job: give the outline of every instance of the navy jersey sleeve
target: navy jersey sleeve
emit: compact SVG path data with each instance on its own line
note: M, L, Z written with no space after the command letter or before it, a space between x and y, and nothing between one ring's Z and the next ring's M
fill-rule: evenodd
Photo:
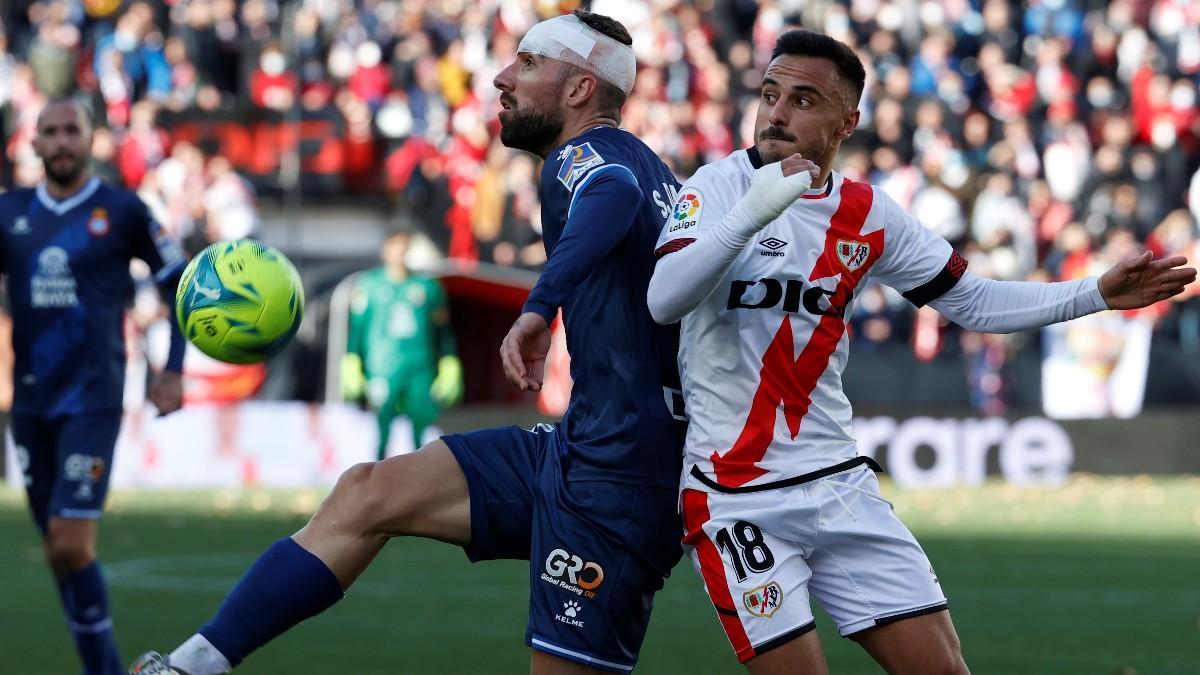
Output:
M628 233L645 198L632 171L622 164L604 164L587 174L573 193L564 229L537 283L524 306L524 312L536 312L545 318L548 324L553 321L558 309L579 284L588 277L600 262Z
M129 212L126 234L133 254L144 261L150 266L164 303L169 308L173 308L176 294L176 287L185 265L186 258L181 246L154 218L145 204L135 196ZM176 373L181 373L186 343L171 310L168 314L171 333L166 370Z
M129 222L125 224L127 228L126 232L133 254L147 263L154 274L155 281L162 283L180 274L186 261L184 253L180 245L154 218L145 204L139 199L135 198L134 203L129 212Z

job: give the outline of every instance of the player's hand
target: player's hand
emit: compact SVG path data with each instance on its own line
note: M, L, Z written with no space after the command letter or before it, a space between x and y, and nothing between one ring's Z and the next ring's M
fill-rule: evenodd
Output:
M780 164L784 178L806 172L809 174L809 187L811 187L812 182L817 180L820 175L820 167L810 160L806 159L798 152L782 160Z
M148 398L158 410L160 417L179 410L182 406L182 379L180 373L164 370L156 374L152 379L149 386Z
M526 312L519 317L503 340L500 349L501 360L506 376L511 383L524 391L540 391L544 377L545 363L551 342L549 326L541 315L533 312Z
M1187 285L1195 281L1197 277L1197 269L1181 267L1187 263L1186 257L1178 256L1154 260L1152 252L1147 252L1138 257L1117 263L1100 277L1098 286L1101 294L1110 309L1122 310L1142 308L1182 293Z
M741 202L751 217L761 228L765 226L776 219L811 187L812 181L819 177L820 169L815 163L802 157L799 153L795 153L779 162L768 164L754 171L751 180L751 185Z

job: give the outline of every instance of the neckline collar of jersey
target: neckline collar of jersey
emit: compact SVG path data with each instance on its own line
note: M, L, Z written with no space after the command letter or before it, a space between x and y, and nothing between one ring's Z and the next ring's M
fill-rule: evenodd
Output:
M560 152L565 147L576 143L595 132L603 130L621 131L625 131L622 127L605 124L599 124L581 132L575 136L556 147L552 153ZM585 139L583 142L587 142Z
M36 188L36 194L38 199L44 207L57 215L62 215L88 199L97 191L101 183L100 179L94 176L77 192L63 201L57 200L48 193L45 181L39 182Z
M800 197L804 199L822 199L832 194L835 174L831 172L824 186L811 189ZM764 165L761 156L754 145L746 149L747 158L754 169L760 168Z

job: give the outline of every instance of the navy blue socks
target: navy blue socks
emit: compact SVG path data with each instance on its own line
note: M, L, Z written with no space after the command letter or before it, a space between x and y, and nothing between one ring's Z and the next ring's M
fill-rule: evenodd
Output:
M275 542L246 572L226 598L211 621L199 631L234 667L255 650L300 622L327 609L343 597L343 591L337 578L321 560L288 537Z
M97 561L85 568L58 580L60 597L68 619L68 626L73 635L86 675L123 675L126 671L117 649L111 620L109 613L106 585L101 566Z

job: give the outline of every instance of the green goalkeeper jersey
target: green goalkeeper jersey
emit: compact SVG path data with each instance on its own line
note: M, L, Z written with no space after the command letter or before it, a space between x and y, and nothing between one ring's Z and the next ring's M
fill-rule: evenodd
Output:
M389 377L405 371L436 368L439 357L455 355L453 334L449 325L449 313L445 293L440 283L434 279L410 274L405 280L396 281L388 277L383 267L364 272L356 284L351 304L347 352L360 356L366 378Z

